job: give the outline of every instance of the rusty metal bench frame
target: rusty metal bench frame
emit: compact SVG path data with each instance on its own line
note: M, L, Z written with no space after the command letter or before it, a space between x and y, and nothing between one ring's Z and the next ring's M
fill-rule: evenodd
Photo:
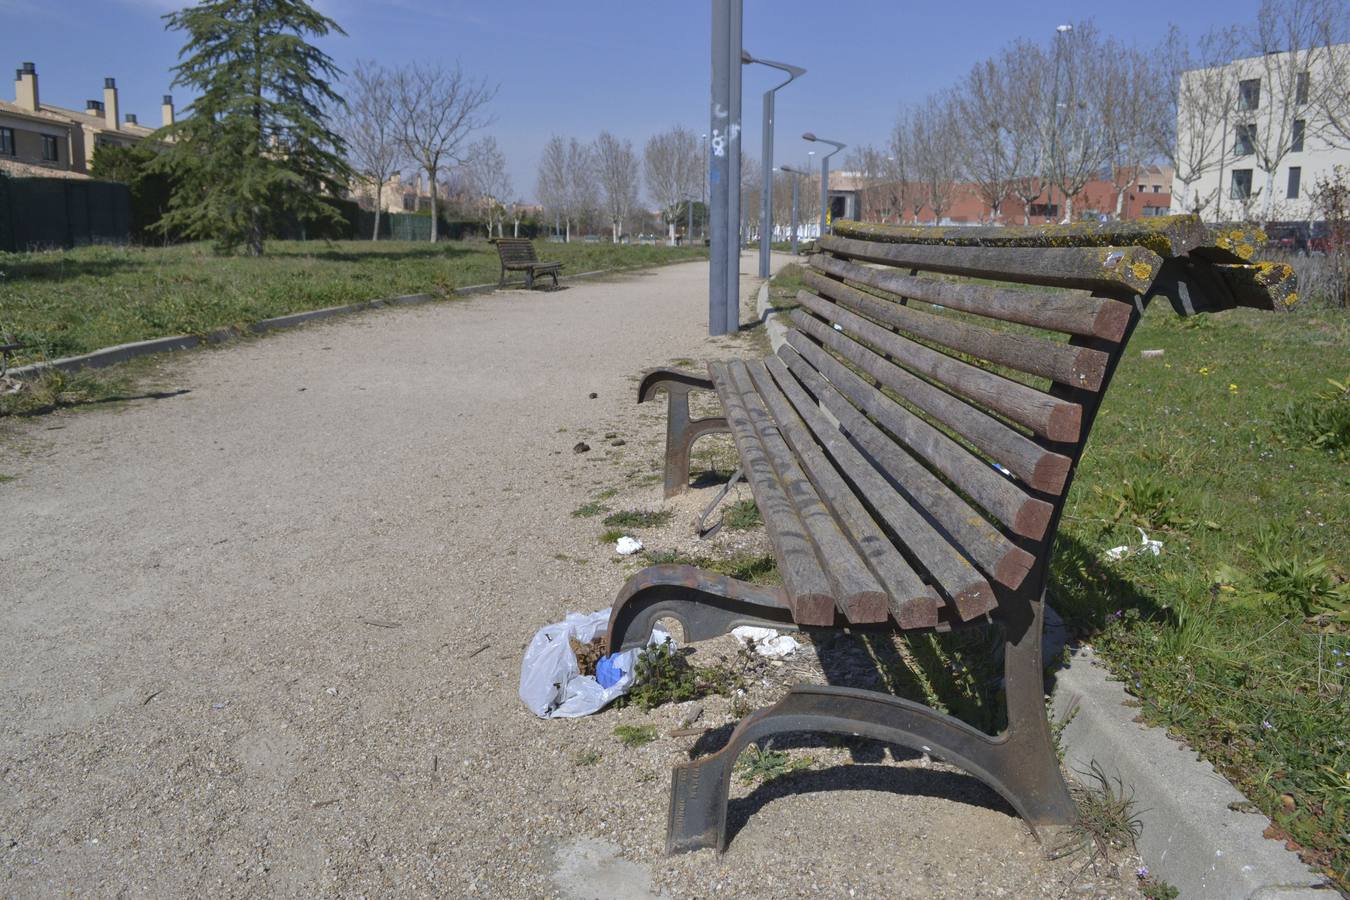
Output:
M539 260L532 241L525 238L510 238L502 237L493 239L499 254L501 269L499 280L499 287L506 285L508 272L523 271L526 289L533 289L535 277L539 275L551 276L554 288L558 286L559 271L564 264L557 261L544 262Z
M1212 235L1195 217L1174 217L1143 224L1117 223L1029 228L932 228L872 225L841 221L820 244L813 265L838 268L831 259L865 259L907 269L1070 288L1113 301L1112 312L1128 311L1114 341L1073 334L1067 346L1103 351L1107 359L1095 391L1054 382L1047 395L1082 407L1077 440L1041 443L1069 460L1058 494L1040 494L1051 506L1043 538L1034 543L1034 561L1016 588L996 587L996 605L984 615L895 618L874 627L934 631L997 622L1003 629L1007 727L991 736L926 706L887 694L836 686L796 686L776 704L743 718L721 750L675 767L667 832L667 852L725 847L728 790L734 762L747 745L783 732L816 732L864 736L920 750L961 767L999 792L1050 851L1061 845L1077 814L1059 767L1045 708L1042 648L1045 585L1060 515L1099 405L1147 302L1164 295L1181 315L1246 306L1270 309L1292 297L1295 285L1289 267L1248 264L1253 249L1244 234ZM688 566L660 565L641 570L626 583L613 604L608 634L611 651L641 646L662 617L679 621L689 642L716 637L743 623L790 629L798 624L786 589L757 586ZM718 391L727 408L728 364L709 364L713 379L668 368L646 372L637 391L640 404L665 391L668 397L665 492L669 496L687 490L691 447L701 436L731 431L727 417L690 418L690 391Z

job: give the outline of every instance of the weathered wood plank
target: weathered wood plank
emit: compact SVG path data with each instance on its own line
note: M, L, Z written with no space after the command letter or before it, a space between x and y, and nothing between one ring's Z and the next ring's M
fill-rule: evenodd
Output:
M728 378L737 391L755 428L764 451L775 471L778 482L796 507L796 511L816 548L819 559L826 562L824 569L833 586L838 608L851 623L883 623L890 614L888 598L883 588L846 536L792 452L760 397L755 391L744 362L733 359L727 363Z
M1093 337L1117 343L1125 331L1132 306L1118 301L1091 296L1085 292L1056 291L1043 293L981 284L946 281L906 274L895 270L862 265L826 254L814 254L809 261L814 269L894 294L990 318L1071 334Z
M775 356L749 367L756 386L799 456L812 462L808 467L814 481L817 468L825 470L817 487L837 513L851 504L857 504L858 531L849 520L856 540L860 535L873 536L890 548L889 540L858 501L860 497L885 521L897 538L951 600L961 618L968 621L987 613L998 604L992 588L966 557L926 520L921 512L909 505L885 479L823 414ZM917 605L926 613L930 608L933 621L924 624L936 624L937 605L926 601L924 586L909 566L900 559L899 582L893 587L889 576L877 571L895 599L901 600L901 607ZM822 445L853 486L847 485L826 459Z
M708 369L726 414L727 421L755 500L763 515L796 623L826 626L834 624L836 604L832 585L823 570L795 506L778 481L738 392L729 378L725 362L709 363Z
M1031 496L927 422L880 392L848 369L799 331L790 331L787 342L820 372L850 401L878 421L928 463L943 474L980 506L1020 536L1038 540L1044 537L1053 510L1049 503Z
M994 247L883 243L827 235L818 242L819 248L840 256L879 262L902 267L978 278L1100 291L1122 300L1144 293L1159 270L1163 259L1144 247Z
M1009 426L887 361L864 346L815 319L803 316L797 327L884 385L896 391L912 404L946 425L1037 490L1056 495L1062 491L1071 466L1070 458L1044 448Z
M1082 407L948 356L893 332L837 304L806 291L799 291L796 297L802 308L791 311L790 318L801 327L808 310L826 321L837 323L856 340L865 341L911 370L940 382L955 392L1011 419L1054 441L1073 442L1079 438L1082 416Z
M840 424L840 431L866 453L915 508L922 508L982 570L999 583L1011 589L1018 589L1035 562L1035 557L1015 544L985 519L959 495L885 434L854 406L792 347L785 345L779 348L779 356L796 378Z
M1025 373L1046 378L1084 390L1095 391L1100 388L1109 355L1098 350L1050 341L1030 335L994 331L969 322L916 309L859 290L833 278L809 270L803 273L803 283L817 292L858 313L881 323L963 353Z

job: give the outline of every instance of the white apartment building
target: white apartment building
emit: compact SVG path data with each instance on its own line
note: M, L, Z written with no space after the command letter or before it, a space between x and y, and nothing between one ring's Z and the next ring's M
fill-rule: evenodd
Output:
M1335 166L1344 166L1350 178L1350 134L1343 133L1350 99L1350 43L1239 59L1221 67L1189 71L1183 74L1178 103L1178 170L1172 198L1172 212L1199 211L1206 221L1305 221L1315 218L1312 196L1317 180L1330 174Z

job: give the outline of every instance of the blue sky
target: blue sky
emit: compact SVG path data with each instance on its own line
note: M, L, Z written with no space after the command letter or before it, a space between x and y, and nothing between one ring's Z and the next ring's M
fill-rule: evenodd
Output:
M317 5L341 24L348 35L324 41L324 47L344 69L360 58L454 62L501 85L490 130L508 156L516 194L532 199L538 151L552 133L590 140L604 128L641 146L650 135L679 122L704 133L709 119L709 0L597 0L493 2L454 0L318 0ZM803 65L809 74L778 95L778 161L805 161L809 146L796 137L807 130L851 144L884 141L899 106L953 83L974 64L1020 36L1049 38L1057 23L1092 18L1103 32L1147 48L1157 44L1171 21L1193 38L1214 25L1251 21L1260 0L1135 0L1107 3L1055 0L1037 3L985 0L935 3L796 0L745 0L744 47L757 55ZM159 16L183 4L169 0L0 0L0 66L8 73L25 61L36 62L44 101L82 109L84 99L100 97L104 76L117 77L122 111L137 113L144 124L158 124L160 95L173 90L181 108L190 97L169 87L182 35L164 32ZM777 73L756 65L745 69L745 147L759 155L760 96Z

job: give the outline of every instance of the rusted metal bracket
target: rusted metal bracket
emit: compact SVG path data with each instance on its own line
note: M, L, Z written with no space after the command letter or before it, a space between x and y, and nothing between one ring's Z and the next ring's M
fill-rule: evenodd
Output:
M709 417L695 420L690 418L688 397L691 390L714 390L713 383L709 379L675 369L662 368L645 372L640 385L638 403L653 399L657 391L664 389L668 396L667 436L664 481L664 496L670 497L688 490L690 453L694 441L707 434L726 433L729 429L725 417Z
M658 565L643 569L629 579L613 604L607 637L610 653L644 646L659 619L672 618L682 626L684 642L707 640L727 633L741 625L754 625L796 631L784 591L780 588L762 587L687 565Z

